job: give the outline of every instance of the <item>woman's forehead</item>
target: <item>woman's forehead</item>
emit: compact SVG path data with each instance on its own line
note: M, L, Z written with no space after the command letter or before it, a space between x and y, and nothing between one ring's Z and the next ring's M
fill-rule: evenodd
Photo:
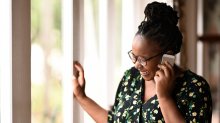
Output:
M160 48L158 44L148 39L147 39L140 35L136 35L134 38L134 39L132 43L132 50L137 52L142 51L140 52L145 52L151 54L151 52L155 52L160 51Z

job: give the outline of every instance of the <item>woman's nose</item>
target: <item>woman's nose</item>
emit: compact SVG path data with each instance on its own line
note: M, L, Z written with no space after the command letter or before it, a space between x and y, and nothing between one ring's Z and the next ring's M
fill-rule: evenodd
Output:
M143 66L137 61L135 63L135 68L139 70L141 70Z

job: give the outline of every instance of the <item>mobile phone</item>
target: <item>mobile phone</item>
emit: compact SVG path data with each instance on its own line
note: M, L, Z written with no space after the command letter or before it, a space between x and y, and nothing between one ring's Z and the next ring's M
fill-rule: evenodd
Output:
M164 61L170 62L169 63L173 66L175 62L175 56L174 55L164 54L162 57L161 65Z

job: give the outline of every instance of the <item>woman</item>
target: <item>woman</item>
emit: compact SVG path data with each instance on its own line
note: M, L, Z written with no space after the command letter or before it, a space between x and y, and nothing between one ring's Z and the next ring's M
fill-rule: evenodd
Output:
M74 76L73 82L74 84L74 96L77 101L88 113L95 121L100 123L109 122L121 122L138 123L147 122L151 123L153 122L164 123L162 122L173 123L194 122L199 123L203 122L210 123L212 114L212 103L209 85L204 78L188 70L183 69L176 65L173 66L167 61L161 63L161 61L163 54L175 55L180 52L182 41L182 35L177 26L178 20L177 12L175 11L169 6L164 3L152 2L146 6L144 13L145 13L145 18L141 23L135 36L132 43L132 50L128 52L128 54L135 66L126 71L118 87L113 108L109 111L105 110L88 97L86 95L84 90L85 88L85 80L82 66L76 61L74 65L79 74Z

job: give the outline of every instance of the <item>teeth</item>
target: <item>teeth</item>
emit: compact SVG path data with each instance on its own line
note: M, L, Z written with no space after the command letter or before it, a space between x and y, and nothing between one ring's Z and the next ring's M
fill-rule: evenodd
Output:
M147 75L147 72L141 72L141 75L145 75L143 76Z

